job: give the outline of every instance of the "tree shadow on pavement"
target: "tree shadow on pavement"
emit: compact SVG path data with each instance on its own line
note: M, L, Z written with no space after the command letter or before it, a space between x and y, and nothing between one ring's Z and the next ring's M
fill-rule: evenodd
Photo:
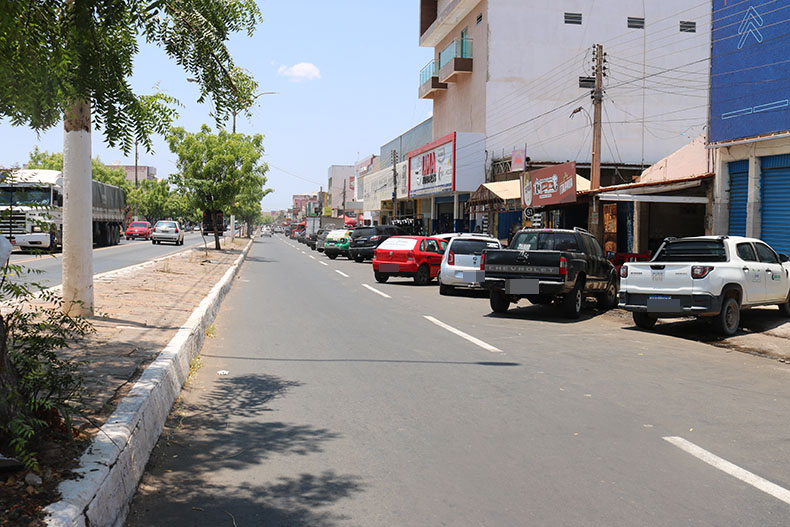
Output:
M245 259L245 263L249 262L256 263L277 263L280 261L279 260L268 258L256 256L250 256L248 255Z

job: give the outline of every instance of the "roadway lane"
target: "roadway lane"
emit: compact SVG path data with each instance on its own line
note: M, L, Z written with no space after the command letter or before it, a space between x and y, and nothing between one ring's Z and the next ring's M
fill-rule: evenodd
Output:
M492 317L486 299L466 296L440 297L436 286L418 287L398 278L384 285L374 282L370 264L328 259L292 241L259 239L215 322L217 338L206 341L202 355L203 366L184 393L144 477L127 525L220 525L232 520L239 525L317 526L342 525L733 525L778 526L790 523L790 509L780 490L790 488L790 446L787 441L788 369L772 361L634 330L608 318L588 316L571 324L545 309L529 307ZM706 463L663 438L679 436L779 486L775 489L745 475L746 482Z
M149 241L137 240L121 240L120 244L115 246L95 248L93 252L94 273L98 274L137 264L182 250L190 246L202 245L202 239L199 233L190 232L185 235L185 243L184 247L166 243L155 245ZM35 281L47 287L60 285L62 281L62 253L37 255L27 252L13 251L10 261L13 264L18 264L28 268L38 270L39 274L25 276L26 281ZM210 245L214 239L207 239Z

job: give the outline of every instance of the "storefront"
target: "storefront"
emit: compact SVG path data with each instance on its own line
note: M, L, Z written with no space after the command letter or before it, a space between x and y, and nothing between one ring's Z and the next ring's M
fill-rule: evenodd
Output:
M484 135L477 133L454 132L410 152L408 156L408 198L415 203L415 215L419 217L425 231L433 233L461 231L471 230L471 220L465 204L469 199L469 194L477 189L485 180L485 164Z

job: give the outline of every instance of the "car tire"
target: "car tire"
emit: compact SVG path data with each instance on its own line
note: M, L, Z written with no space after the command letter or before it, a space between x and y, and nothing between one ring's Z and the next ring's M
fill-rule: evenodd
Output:
M454 289L450 286L445 285L440 282L439 285L439 294L443 296L448 296L452 294L453 290Z
M336 259L337 258L337 254L327 254L328 257L332 260Z
M652 330L655 326L657 322L657 317L655 317L643 312L634 312L632 314L635 325L641 329L648 330Z
M423 264L418 269L414 276L414 280L415 284L422 286L428 284L431 280L430 271L427 265Z
M389 275L377 272L374 272L374 276L377 282L381 283L385 283L388 281Z
M599 307L604 310L610 310L618 306L618 295L617 286L614 280L611 280L607 285L606 291L597 296Z
M721 312L714 318L713 322L718 333L724 336L733 336L738 330L740 322L740 307L736 299L732 297L725 297L722 304Z
M790 318L790 295L788 295L788 298L786 302L782 304L779 304L778 307L780 311L785 317Z
M490 306L493 312L500 314L506 313L509 310L510 302L507 296L503 292L495 290L491 290L489 296Z
M364 258L358 255L354 257L354 261L358 263L362 263L364 260Z
M563 299L561 305L562 311L566 318L573 319L579 318L584 299L583 292L583 283L577 280L577 282L574 287Z

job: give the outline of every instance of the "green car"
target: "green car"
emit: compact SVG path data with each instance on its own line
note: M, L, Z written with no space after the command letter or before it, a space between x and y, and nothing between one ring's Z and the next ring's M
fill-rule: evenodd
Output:
M324 243L324 253L331 259L335 259L339 255L349 257L349 246L351 238L351 230L342 229L340 230L332 230L327 236Z

